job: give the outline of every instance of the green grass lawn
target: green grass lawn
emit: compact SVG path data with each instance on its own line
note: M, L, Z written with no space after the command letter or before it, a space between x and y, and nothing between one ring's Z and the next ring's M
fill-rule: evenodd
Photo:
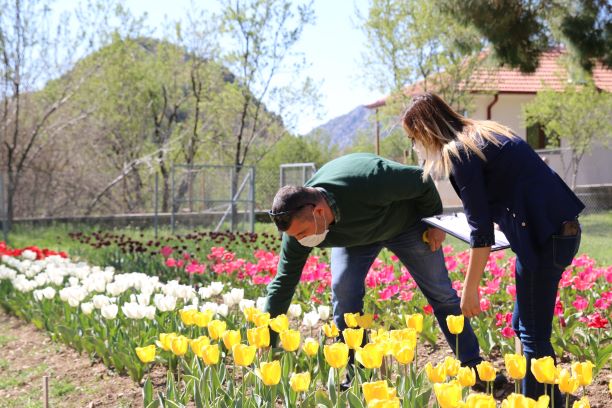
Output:
M101 228L86 226L76 227L58 224L48 227L36 227L16 226L9 236L9 245L16 247L23 247L31 245L57 250L64 250L73 255L79 255L83 252L80 244L70 238L67 233L77 230L87 232L97 231ZM583 231L579 254L586 254L595 259L599 265L612 265L612 210L601 213L585 215L580 217ZM132 228L123 228L120 232L139 238L142 232L144 239L153 239L153 228L143 230ZM448 235L446 242L459 251L467 249L468 245ZM272 224L258 223L256 227L256 232L264 232L273 233L275 230ZM169 228L161 228L160 236L170 235Z

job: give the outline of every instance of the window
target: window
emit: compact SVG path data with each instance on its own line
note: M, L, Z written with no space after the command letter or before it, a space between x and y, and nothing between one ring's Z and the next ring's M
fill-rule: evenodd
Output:
M543 128L539 123L534 125L530 126L526 129L526 136L527 142L534 150L541 149L545 149L547 146L547 142L546 137L544 133Z

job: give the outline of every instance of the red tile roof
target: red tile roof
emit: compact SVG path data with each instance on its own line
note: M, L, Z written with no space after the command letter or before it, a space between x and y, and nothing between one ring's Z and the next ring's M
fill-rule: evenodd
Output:
M524 93L535 93L547 87L557 90L562 90L566 83L568 76L559 59L564 53L561 49L542 53L539 66L535 72L530 74L523 74L519 70L504 67L493 69L482 69L475 71L470 80L470 87L473 92ZM593 78L597 87L608 92L612 92L612 70L606 68L598 63L593 69ZM422 92L420 82L406 87L406 93L411 94ZM386 97L366 105L367 108L373 109L384 105Z
M550 51L542 54L539 66L534 73L528 74L524 74L517 70L503 67L489 72L485 70L479 70L475 72L471 79L474 92L483 91L492 91L514 93L536 93L546 87L561 91L565 86L568 79L568 75L565 69L560 63L560 58L564 52L562 51ZM612 70L604 68L601 64L597 64L593 70L593 78L597 87L608 92L612 92Z

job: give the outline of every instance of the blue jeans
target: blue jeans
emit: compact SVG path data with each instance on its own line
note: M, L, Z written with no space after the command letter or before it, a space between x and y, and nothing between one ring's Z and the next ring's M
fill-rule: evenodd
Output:
M479 352L478 341L467 318L463 331L459 336L459 354L455 349L456 336L448 331L446 320L447 315L461 315L460 300L451 285L442 250L432 252L427 244L422 241L422 234L428 227L420 222L392 239L361 246L332 248L331 261L333 317L337 327L341 330L346 328L344 313L363 312L365 289L365 279L370 267L382 248L386 248L393 252L407 268L434 311L435 315L449 345L463 365L475 365L482 361Z
M535 270L526 268L518 256L516 263L516 298L513 315L513 328L522 343L524 354L527 360L527 374L522 383L523 393L527 396L535 399L544 394L544 386L537 382L530 369L530 359L548 356L556 358L550 339L552 332L552 323L559 281L564 270L571 262L578 250L581 236L579 232L577 236L565 236L553 235L539 251L539 268ZM559 389L555 385L555 407L563 407L562 400Z

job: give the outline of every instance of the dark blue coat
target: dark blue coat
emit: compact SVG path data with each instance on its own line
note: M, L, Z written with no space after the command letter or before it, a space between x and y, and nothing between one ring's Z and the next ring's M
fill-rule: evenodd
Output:
M498 145L488 142L481 145L486 161L472 153L468 154L465 148L459 146L461 160L454 158L450 181L462 201L467 218L471 228L471 247L485 247L494 244L493 223L497 223L508 239L513 250L525 266L538 268L540 249L552 235L560 231L563 222L575 219L584 208L583 204L565 183L535 152L523 139L495 135L502 144Z

